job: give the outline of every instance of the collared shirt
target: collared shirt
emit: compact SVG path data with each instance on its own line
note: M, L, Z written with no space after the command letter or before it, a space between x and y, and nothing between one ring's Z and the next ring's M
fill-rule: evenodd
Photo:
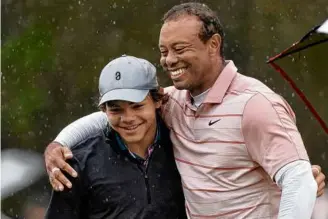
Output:
M148 162L152 152L153 152L155 146L160 140L160 128L158 124L157 124L155 140L147 149L146 159L145 157L145 159L130 151L117 132L116 134L115 132L115 137L118 143L119 147L122 151L128 151L131 156L139 162L146 166L148 165Z
M186 202L186 209L189 218L276 218L278 214L281 192L273 180L275 173L282 167L295 160L309 160L300 134L297 130L294 113L286 101L258 80L239 74L233 62L229 61L212 87L201 105L197 108L192 104L189 91L183 90L178 90L173 87L166 89L170 97L163 109L164 120L171 130L171 139L173 143L175 159L181 176Z

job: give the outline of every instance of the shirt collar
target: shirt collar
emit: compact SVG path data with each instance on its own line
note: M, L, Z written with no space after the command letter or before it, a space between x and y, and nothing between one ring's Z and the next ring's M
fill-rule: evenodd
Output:
M207 95L204 101L204 103L221 103L228 89L237 73L237 68L234 64L232 60L226 60L226 65L222 71L214 84Z

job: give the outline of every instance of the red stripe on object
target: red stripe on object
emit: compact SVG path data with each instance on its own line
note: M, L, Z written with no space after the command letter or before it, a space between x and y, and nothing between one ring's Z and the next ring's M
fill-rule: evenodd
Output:
M328 128L326 124L315 109L310 102L306 97L304 93L298 88L296 84L282 68L273 62L270 62L270 63L276 71L278 71L288 82L295 91L305 104L314 116L318 121L326 133L327 135L328 133Z

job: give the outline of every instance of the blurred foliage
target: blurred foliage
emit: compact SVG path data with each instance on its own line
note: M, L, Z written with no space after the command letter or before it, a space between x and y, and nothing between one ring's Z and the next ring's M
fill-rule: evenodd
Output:
M70 1L56 0L29 0L25 1L11 0L2 0L2 51L2 89L1 93L2 103L2 133L1 138L2 148L12 147L43 152L45 147L65 125L82 116L97 110L95 103L98 98L98 76L103 66L111 59L124 54L128 54L143 57L154 63L158 68L160 83L164 85L170 85L170 80L162 71L158 64L159 54L157 47L162 15L175 4L186 1L165 0L121 0L95 1L78 0ZM229 0L216 1L215 0L202 1L218 12L226 31L225 46L225 59L233 59L241 73L260 79L287 99L291 104L297 116L298 125L312 161L322 166L328 175L327 148L328 143L327 136L286 82L265 61L297 41L314 26L319 24L328 18L328 6L326 0L304 1L249 0L245 1ZM321 50L311 58L303 57L291 65L297 65L292 75L302 77L307 87L307 93L323 113L328 112L327 91L327 62L319 62L315 56L325 57L326 50ZM308 68L304 71L305 58L309 66L316 66L319 71ZM316 89L319 85L323 87L321 92Z

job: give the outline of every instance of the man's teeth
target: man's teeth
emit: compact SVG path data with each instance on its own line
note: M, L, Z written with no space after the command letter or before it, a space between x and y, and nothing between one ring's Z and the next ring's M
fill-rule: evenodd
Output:
M175 71L171 71L171 75L173 76L177 76L182 74L183 73L185 69L183 68L181 68Z

